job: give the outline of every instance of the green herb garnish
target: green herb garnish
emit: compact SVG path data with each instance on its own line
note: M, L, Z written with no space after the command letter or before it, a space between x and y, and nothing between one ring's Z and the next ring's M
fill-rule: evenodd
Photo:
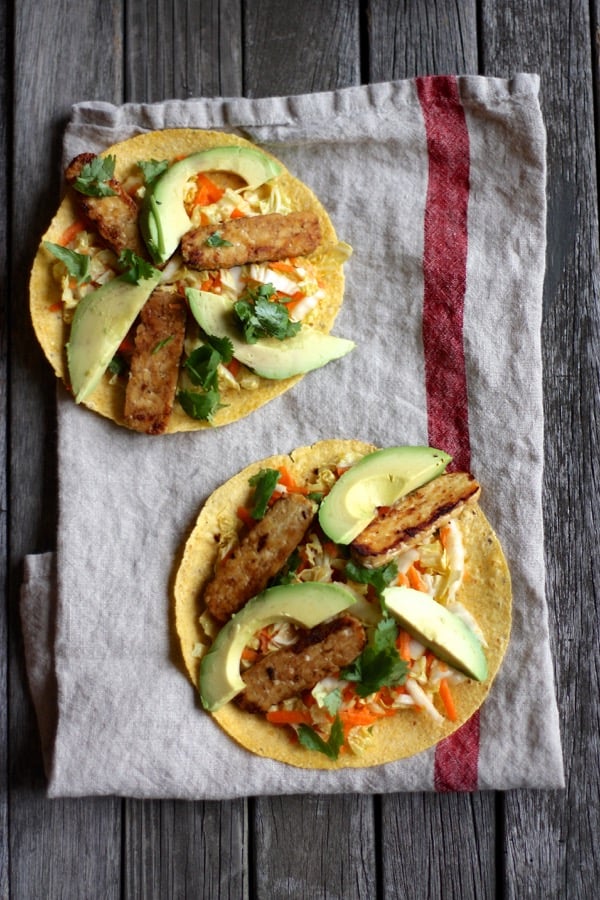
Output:
M79 253L57 244L46 241L42 245L52 254L66 266L68 274L75 279L78 286L91 280L90 269L90 259L88 255Z
M369 644L352 664L342 670L341 677L345 679L356 683L356 692L361 697L365 697L377 691L384 686L392 687L404 683L407 673L407 664L400 656L396 647L396 642L398 635L398 628L394 619L390 617L380 620L373 634Z
M169 165L168 159L159 161L154 159L149 160L140 160L137 164L141 170L143 175L145 184L148 186L152 183L165 172Z
M234 245L232 243L222 238L218 232L214 232L206 239L205 244L208 246L213 248L218 247L229 247Z
M158 272L150 263L138 256L131 249L125 249L121 253L118 259L119 266L124 270L120 273L121 280L134 284L138 284L142 280L154 277Z
M281 340L288 338L299 332L302 323L292 321L285 305L271 299L276 290L271 283L254 287L248 287L234 305L234 311L241 325L246 342L251 344L262 338L271 336Z
M177 399L187 415L198 420L206 420L210 421L216 411L222 407L220 400L220 396L218 390L210 390L203 393L183 390L178 392Z
M258 520L263 518L266 512L267 506L276 486L280 476L279 470L273 469L261 469L258 473L249 479L249 483L254 489L253 505L250 511L252 518Z
M100 197L112 196L116 194L115 190L108 184L114 175L115 163L115 156L101 157L97 156L83 166L79 175L74 181L73 186L78 192L87 196Z
M300 743L308 749L314 750L322 753L332 760L337 760L341 748L344 742L344 736L342 723L340 718L336 715L327 741L320 737L314 729L304 724L299 725L298 730L298 738Z
M368 568L360 565L350 560L346 565L346 576L351 580L359 583L371 585L376 592L379 599L381 600L384 589L390 585L397 577L398 573L398 569L395 562L391 562L383 566L372 568Z
M159 341L151 351L151 356L156 354L167 345L174 339L174 335L169 335L169 336Z

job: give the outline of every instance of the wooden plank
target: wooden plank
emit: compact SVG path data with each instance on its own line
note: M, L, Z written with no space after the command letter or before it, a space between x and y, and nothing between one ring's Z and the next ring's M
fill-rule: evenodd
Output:
M249 896L248 879L246 803L241 801L192 803L178 801L130 801L127 806L124 852L123 897L148 899L186 896L243 900Z
M370 797L349 796L345 797L306 797L258 798L252 803L253 847L253 895L271 900L293 896L299 898L374 897L376 872L372 801ZM357 3L335 2L324 4L313 0L297 5L262 1L246 5L244 23L244 94L254 97L291 94L334 89L360 83L360 52L359 9Z
M282 96L299 93L331 90L360 82L360 58L359 3L345 0L331 0L325 4L317 0L305 0L301 3L282 3L277 0L260 0L245 5L244 24L244 95L249 97Z
M546 467L544 494L548 597L553 656L555 660L567 780L567 792L512 792L506 796L506 896L591 897L600 874L598 839L600 828L598 737L599 673L594 661L600 639L598 616L599 586L595 565L597 525L594 511L597 483L594 464L600 419L598 350L599 346L597 162L594 134L594 101L590 71L598 75L591 51L591 28L588 3L550 4L542 2L496 4L485 1L482 12L482 60L485 73L503 75L524 69L541 73L541 101L548 134L548 243L542 340L545 377Z
M226 803L188 803L125 800L124 806L123 896L153 898L193 896L244 899L248 894L248 837L247 804L245 800ZM242 38L241 5L231 0L198 3L193 0L158 0L157 4L127 4L125 32L127 39L125 60L126 78L125 99L130 102L157 102L164 99L209 96L235 96L242 92Z
M495 856L496 812L494 794L434 796L426 795L397 795L382 798L380 831L385 837L387 850L381 861L382 886L386 896L399 897L415 894L419 889L428 891L431 896L494 896L496 880ZM372 81L406 78L425 74L476 73L478 64L476 6L474 0L433 6L424 4L398 4L388 0L373 0L369 5L368 78Z
M151 4L126 3L126 53L125 57L126 77L125 87L127 100L135 102L152 102L170 98L237 96L242 92L241 43L241 4L232 0L203 0L202 4L194 0L183 0L177 3L172 0L157 0Z
M2 587L2 602L0 606L0 653L2 660L0 669L0 897L7 896L9 887L9 857L8 834L9 822L8 799L8 664L8 606L6 600L8 541L8 494L6 481L8 397L7 393L8 373L8 336L5 316L0 316L0 355L1 359L0 392L0 453L2 457L0 468L0 580ZM0 159L1 164L0 183L0 209L6 210L8 199L8 131L9 91L7 79L8 47L8 9L4 5L0 14ZM6 285L8 274L8 223L6 217L2 215L0 222L0 278Z
M17 610L22 558L26 554L54 547L56 523L54 420L55 379L34 338L28 314L28 273L41 233L52 216L59 197L61 132L72 101L99 96L120 100L119 56L120 23L114 7L100 6L93 0L82 0L75 14L60 14L48 4L25 0L14 7L13 129L11 235L11 338L10 483L11 487L9 601L10 606L9 735L10 769L10 890L14 897L118 896L120 868L120 802L116 800L47 801L36 726L26 686Z

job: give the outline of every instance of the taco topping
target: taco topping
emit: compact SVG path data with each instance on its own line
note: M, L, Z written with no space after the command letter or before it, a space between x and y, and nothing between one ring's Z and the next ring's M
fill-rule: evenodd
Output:
M310 211L300 211L286 214L276 213L251 217L237 217L219 225L217 232L213 225L205 225L187 232L182 238L181 251L184 262L196 269L210 269L231 268L249 263L279 260L307 255L317 249L321 239L321 233L318 217Z
M403 537L391 543L386 535L384 564L372 565L373 555L353 561L350 547L330 540L313 511L304 521L298 537L275 525L276 517L287 520L287 509L322 502L353 462L346 466L312 470L309 482L298 484L285 470L262 471L250 487L271 494L260 499L265 515L255 525L247 510L239 509L241 538L231 549L231 535L223 533L224 552L203 594L207 612L200 618L207 634L212 632L214 617L223 620L243 607L256 587L262 591L267 585L334 584L352 592L354 603L345 611L309 630L287 621L266 625L252 635L242 654L241 679L234 701L242 710L264 716L269 723L287 728L292 739L335 760L339 753L360 754L372 739L371 728L377 721L417 709L435 722L456 721L457 713L452 688L469 680L486 680L488 673L484 650L485 640L477 621L477 610L467 610L456 597L467 575L463 537L464 518L479 496L479 486L469 473L442 474L401 498L395 506L375 511L375 522L356 538L351 548L370 546L383 518L387 529L396 507ZM204 663L207 648L199 645L201 689ZM235 596L234 609L228 609L230 595ZM276 549L284 533L280 554ZM220 705L213 697L213 710ZM411 532L408 544L404 532ZM248 571L256 580L248 581Z
M327 334L342 298L341 267L352 251L336 239L332 226L317 200L273 158L254 147L238 144L223 134L224 143L177 159L137 159L123 179L115 177L116 156L81 153L66 167L65 178L71 189L68 201L76 206L78 219L43 243L43 259L35 260L38 267L48 266L48 252L54 257L51 271L60 291L65 343L77 343L68 329L82 300L121 275L123 251L160 272L160 288L178 294L187 306L200 294L236 310L235 342L218 346L219 360L208 383L195 380L186 362L198 350L212 354L221 335L208 331L198 317L186 316L184 350L175 366L177 341L149 367L144 335L151 320L156 328L156 312L151 309L133 325L141 324L140 349L132 356L123 352L115 359L88 359L87 367L100 375L93 388L77 395L77 402L87 402L97 387L115 385L121 380L127 388L126 412L117 411L118 419L129 428L151 434L194 428L190 420L206 425L232 421L291 386L289 379L320 367L352 350L354 343ZM60 332L53 302L51 322L40 296L32 308L36 331L44 347L46 326ZM137 414L152 396L161 412ZM74 378L67 360L68 380L60 362L54 366L70 387ZM90 347L105 348L106 341L90 334ZM171 399L172 376L176 369L178 383ZM108 416L116 417L107 391ZM169 364L168 392L165 387L165 365ZM165 404L155 398L170 396ZM102 408L94 396L93 408ZM276 336L277 348L268 344Z
M175 292L159 288L154 291L140 312L140 321L135 333L134 351L131 358L130 375L126 389L124 413L125 419L132 429L150 434L160 434L166 429L174 402L185 335L186 307L184 300Z

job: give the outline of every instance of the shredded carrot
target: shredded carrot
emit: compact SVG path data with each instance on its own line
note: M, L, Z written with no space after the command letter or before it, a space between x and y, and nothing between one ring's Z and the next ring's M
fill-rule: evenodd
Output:
M221 283L220 276L217 272L216 274L210 275L202 282L200 286L200 290L208 292L217 293L221 293Z
M457 713L450 687L446 678L440 680L439 687L439 693L442 701L448 718L453 722L457 720Z
M309 493L308 488L299 485L288 468L285 466L278 466L280 474L279 481L288 491L288 492L304 494L305 495Z
M402 572L399 572L397 578L397 584L403 586L408 587L409 585L409 580L406 574Z
M347 729L359 726L368 726L379 720L385 714L377 714L368 709L351 709L349 710L343 710L338 713L344 729Z
M413 564L408 568L407 574L410 586L414 589L423 592L427 592L426 586L419 572Z
M450 533L450 526L445 524L440 530L439 534L441 543L443 548L446 549L447 547L448 540Z
M309 712L305 710L275 710L266 712L266 720L274 724L311 724L311 717Z
M332 541L327 541L323 544L323 548L327 554L331 557L335 557L339 556L339 546Z
M249 662L254 663L257 659L259 655L257 651L249 647L245 647L241 655L242 659Z
M256 523L254 519L247 508L240 506L237 510L237 515L244 524L248 527L253 527Z
M229 216L233 219L234 219L246 217L245 213L238 209L238 208L234 208Z
M204 212L200 212L200 225L205 226L211 224L210 219Z
M198 206L206 206L216 202L223 196L224 190L217 185L203 173L199 173L196 178L197 188L196 194L193 201L193 205Z
M235 378L239 372L241 364L236 358L232 358L230 362L226 364L226 368Z
M128 334L123 340L119 346L119 352L126 354L130 354L134 352L135 346L132 337Z
M62 310L62 302L59 301L54 303L49 306L49 311L52 312L58 312Z
M57 242L59 245L65 247L76 237L76 235L87 228L84 221L77 220L65 229L59 238Z
M284 261L275 261L269 263L269 267L277 271L288 273L295 273L296 271L295 267L291 263Z
M410 635L404 629L400 629L396 643L397 648L400 656L404 661L408 662L411 660L410 649Z

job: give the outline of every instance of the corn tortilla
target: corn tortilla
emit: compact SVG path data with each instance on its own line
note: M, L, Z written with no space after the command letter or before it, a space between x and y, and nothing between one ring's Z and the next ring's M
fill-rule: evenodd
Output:
M216 722L239 744L253 753L302 768L325 769L374 766L411 756L434 745L460 727L484 702L507 648L511 625L511 587L509 570L498 539L479 505L465 508L462 530L469 576L460 588L458 599L469 609L477 609L476 617L487 642L488 679L484 682L468 681L453 687L453 695L458 715L455 722L436 723L424 712L402 711L398 715L378 721L373 727L373 738L360 755L343 754L335 761L291 741L287 729L269 723L261 716L242 711L232 702L212 714ZM316 468L331 467L351 457L354 461L375 449L373 445L353 440L327 440L294 451L289 455L274 456L251 464L220 487L208 498L185 545L174 583L174 624L186 672L193 685L197 687L200 663L193 650L204 638L198 619L203 611L202 596L204 586L210 579L215 565L219 538L223 532L236 527L236 510L247 503L250 492L247 480L262 469L285 465L300 485L312 484Z
M56 375L69 387L65 350L70 328L63 320L61 308L61 289L52 271L57 259L42 245L44 241L57 243L68 227L81 218L70 190L61 203L39 246L30 275L30 311L35 334ZM276 181L294 209L311 210L318 215L323 239L320 246L311 256L326 295L303 321L324 333L330 332L342 303L344 290L343 262L334 252L338 239L333 225L325 209L310 188L294 176L277 160L282 170ZM138 160L170 160L214 147L229 145L255 147L251 142L232 134L194 129L171 129L141 134L109 147L99 155L116 157L115 177L122 182L139 171ZM255 389L223 392L223 407L216 412L210 422L192 419L176 401L166 432L192 431L229 424L251 413L289 389L304 376L297 375L284 380L275 381L257 377L258 385ZM82 404L122 426L127 427L123 414L125 391L125 379L115 379L106 373L97 388ZM273 155L260 148L268 157Z

